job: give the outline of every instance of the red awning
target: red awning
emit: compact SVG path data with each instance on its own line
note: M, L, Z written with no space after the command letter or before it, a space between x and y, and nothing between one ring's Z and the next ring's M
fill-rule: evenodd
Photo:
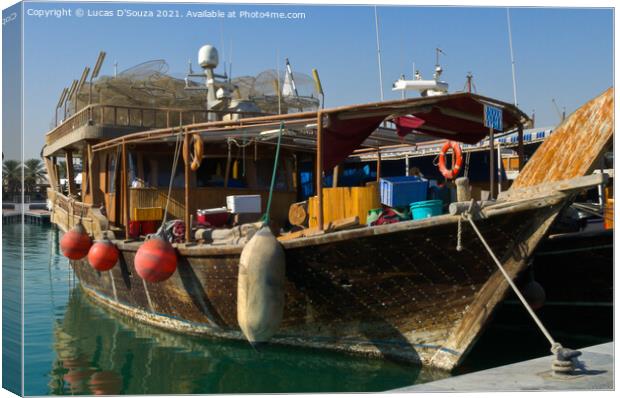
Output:
M328 126L323 128L323 167L327 170L332 168L339 164L364 142L372 132L376 130L384 119L384 115L348 120L341 120L330 115Z

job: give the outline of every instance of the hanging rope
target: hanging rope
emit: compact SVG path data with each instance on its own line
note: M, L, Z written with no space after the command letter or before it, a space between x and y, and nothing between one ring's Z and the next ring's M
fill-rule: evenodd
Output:
M278 165L279 160L279 156L281 144L281 139L284 125L282 121L280 124L277 143L271 182L266 210L264 214L261 219L264 225L268 225L270 218L270 211L275 183Z
M465 166L464 175L465 177L469 177L469 169L471 152L468 151L466 154Z
M562 347L560 343L556 342L537 316L503 267L491 248L478 229L470 213L467 212L463 214L463 218L469 222L478 237L499 269L502 274L539 328L549 342L551 346L550 350L556 357L552 365L553 372L561 373L570 373L578 364L576 358L581 355L581 352Z
M167 221L167 217L169 204L170 200L173 183L175 177L182 146L181 143L181 138L183 137L183 133L179 132L176 137L175 149L173 157L172 169L171 170L169 184L164 211L162 222L156 234L164 238L165 230L165 225Z

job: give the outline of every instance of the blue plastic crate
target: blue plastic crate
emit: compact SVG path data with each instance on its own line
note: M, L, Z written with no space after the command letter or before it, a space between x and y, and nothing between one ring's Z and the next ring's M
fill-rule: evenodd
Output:
M398 177L388 177L380 179L380 195L382 204L392 207L396 207L407 206L413 202L423 201L427 199L428 180L420 178L416 176L402 176Z

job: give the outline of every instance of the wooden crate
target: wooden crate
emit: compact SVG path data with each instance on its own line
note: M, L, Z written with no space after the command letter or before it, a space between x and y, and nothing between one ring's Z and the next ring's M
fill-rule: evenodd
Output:
M330 222L340 220L351 217L358 216L361 224L365 224L367 219L368 211L372 209L381 207L377 189L377 185L362 187L349 187L323 188L323 197L324 227ZM309 227L313 228L318 226L318 201L316 196L308 199L309 223Z
M155 221L163 219L163 208L159 207L146 207L144 208L133 208L133 216L132 221Z

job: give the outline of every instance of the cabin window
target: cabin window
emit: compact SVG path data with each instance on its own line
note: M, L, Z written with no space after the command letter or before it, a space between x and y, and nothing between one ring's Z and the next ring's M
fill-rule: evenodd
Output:
M197 182L197 187L223 187L225 182L227 162L227 157L208 157L210 158L204 157L196 174ZM241 159L232 158L228 178L228 187L240 188L244 188L248 186L246 178L243 174L243 160Z
M265 189L269 189L270 187L273 170L274 159L260 159L256 161L256 166L257 182L258 188ZM284 167L284 162L281 157L276 174L275 190L287 190L288 188L287 174Z

